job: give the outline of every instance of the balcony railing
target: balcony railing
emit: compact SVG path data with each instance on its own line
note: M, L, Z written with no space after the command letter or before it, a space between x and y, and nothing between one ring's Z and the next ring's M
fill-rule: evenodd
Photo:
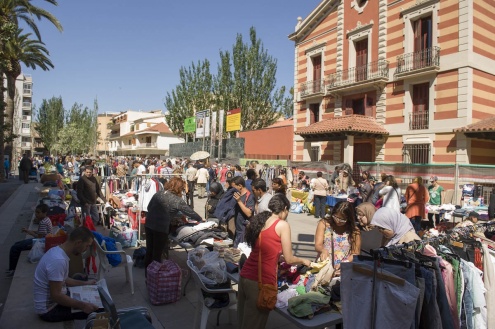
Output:
M31 147L31 142L21 142L21 147Z
M23 108L31 108L31 102L23 102L22 105Z
M304 82L300 84L300 93L301 97L311 96L312 95L325 92L324 91L324 80L314 80L310 81Z
M31 133L30 128L22 128L21 130L21 134L27 134L29 135Z
M123 146L117 148L126 149L133 149L134 145L121 145Z
M23 115L22 118L23 121L31 121L31 116L25 115Z
M364 82L371 80L382 79L388 79L389 65L388 61L384 60L380 60L378 61L369 63L369 64L361 66L351 68L331 74L327 78L327 89L332 89L342 87L353 84Z
M346 115L344 116L356 114L357 115L362 115L366 116L375 117L376 113L376 106L368 106L363 110L361 111L355 110L352 108L343 108L342 115Z
M414 130L429 129L429 112L427 111L418 111L416 112L410 113L409 120L409 128L410 130Z
M142 143L138 146L141 148L148 148L155 147L158 145L155 143Z
M427 48L423 50L411 53L409 53L397 56L397 65L396 74L401 74L429 68L438 68L440 65L440 47L433 47L431 48Z

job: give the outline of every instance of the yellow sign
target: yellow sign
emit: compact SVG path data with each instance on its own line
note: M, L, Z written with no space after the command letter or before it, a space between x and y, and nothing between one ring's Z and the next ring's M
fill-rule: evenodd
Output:
M239 109L235 109L228 111L227 110L226 123L226 132L235 131L236 131L240 130L241 126L241 109L237 108Z

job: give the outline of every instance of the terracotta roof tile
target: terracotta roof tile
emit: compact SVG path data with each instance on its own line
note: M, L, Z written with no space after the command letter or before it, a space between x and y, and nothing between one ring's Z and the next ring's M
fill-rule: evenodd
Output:
M454 132L495 132L495 116L493 116L486 119L481 120L475 123L460 128L454 129Z
M357 115L350 115L348 116L336 117L315 123L303 128L299 128L295 133L301 135L332 133L353 132L374 134L387 135L390 133L372 117Z

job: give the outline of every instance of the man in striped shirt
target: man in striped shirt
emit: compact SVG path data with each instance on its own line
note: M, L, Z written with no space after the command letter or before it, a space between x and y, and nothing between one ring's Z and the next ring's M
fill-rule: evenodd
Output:
M25 228L22 228L22 232L30 235L36 238L44 238L47 234L52 233L52 225L51 220L46 216L50 208L45 204L41 204L36 207L35 214L36 221L39 222L38 228L37 232L29 230ZM7 278L13 277L21 252L27 250L31 249L33 245L33 238L22 240L17 242L11 247L9 257L9 268L7 271Z

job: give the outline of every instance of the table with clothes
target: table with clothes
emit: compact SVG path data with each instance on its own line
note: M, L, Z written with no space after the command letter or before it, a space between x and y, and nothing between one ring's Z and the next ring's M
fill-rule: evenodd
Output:
M347 195L341 194L339 195L327 195L326 204L331 207L334 207L338 202L347 200Z

